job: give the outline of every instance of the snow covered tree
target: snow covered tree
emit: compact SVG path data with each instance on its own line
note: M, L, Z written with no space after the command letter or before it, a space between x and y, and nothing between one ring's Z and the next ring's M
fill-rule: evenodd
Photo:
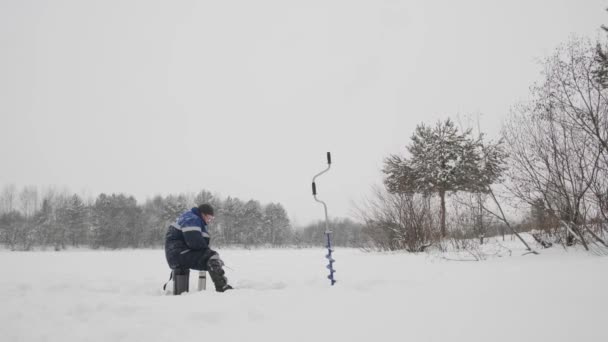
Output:
M587 222L592 215L605 222L608 218L608 213L602 208L608 189L608 101L604 87L594 74L598 67L595 48L589 41L575 39L558 48L545 62L542 82L532 87L531 101L517 107L503 128L503 135L508 144L510 154L509 165L510 189L517 198L531 205L541 205L550 216L559 220L563 234L560 240L570 244L580 241L586 249L588 245L585 237L587 233L601 244L606 243L595 234L601 232L601 227L594 233Z
M65 233L65 227L57 220L55 204L57 204L57 200L54 194L48 194L43 199L41 208L34 216L33 220L36 233L36 239L39 244L44 245L53 245L57 251L65 247L65 243L63 240Z
M146 228L142 237L142 241L145 246L157 246L163 243L165 234L170 223L177 218L166 219L163 214L165 206L164 200L162 196L155 196L153 199L146 201L142 208L143 218L143 223Z
M55 250L65 249L67 244L71 244L72 246L76 246L82 243L86 243L87 235L87 211L83 202L77 194L70 195L66 193L53 197L54 211L52 227L54 233L53 238Z
M219 208L221 204L220 203L221 201L216 198L212 193L206 190L201 190L199 193L194 196L194 205L198 206L199 205L205 203L210 204L214 209L218 209Z
M4 186L0 195L0 213L10 213L16 209L16 203L17 191L15 185L10 184L5 186Z
M82 198L76 194L60 193L50 189L41 199L41 206L38 205L38 190L32 187L27 187L19 191L13 186L6 186L0 193L0 244L5 244L12 249L29 249L35 245L52 246L58 251L70 244L74 246L85 244L95 248L104 247L113 248L158 246L162 244L168 225L176 220L182 213L199 204L208 203L215 207L216 219L208 228L215 245L230 244L239 244L251 246L269 243L280 245L288 242L291 238L291 227L284 208L279 204L272 204L267 208L254 199L245 203L238 199L229 197L225 200L204 189L196 194L167 195L167 197L157 196L141 205L131 196L123 194L101 194L91 203L85 204Z
M271 203L265 206L264 211L263 220L264 242L268 243L274 246L283 245L288 242L292 235L292 228L286 211L280 203L275 204Z
M142 219L141 215L142 211L138 206L134 197L121 194L113 194L109 196L102 194L98 196L93 208L93 224L94 228L93 247L107 247L111 248L134 247L139 246L141 242L140 237L142 234L143 228L141 223Z
M182 194L177 196L171 195L167 196L164 201L164 205L163 209L162 218L168 222L172 222L176 220L180 215L191 208L191 203L185 195Z
M92 208L92 217L93 221L92 224L93 228L92 244L94 248L97 248L110 245L110 241L112 240L113 231L112 206L111 197L103 193L97 197L97 198Z
M243 211L244 203L239 199L228 196L223 202L219 211L218 220L214 223L219 229L220 236L214 236L214 240L221 244L231 244L238 243L238 235L243 224Z
M24 216L19 212L15 210L0 215L0 243L6 244L11 250L15 250L19 241L19 234L23 232L23 228L26 224L26 220Z
M263 226L262 215L263 217L261 205L258 201L250 200L244 204L243 210L242 223L240 227L240 236L239 241L247 246L253 246L260 245L263 241L263 233L262 228Z
M417 126L411 142L407 149L410 154L409 159L396 155L392 155L386 159L383 171L386 175L384 182L390 193L397 193L410 194L416 193L427 194L437 193L440 200L440 213L441 235L446 237L445 210L446 212L445 197L447 193L459 191L478 192L485 192L488 186L498 179L502 171L501 162L501 143L490 144L493 148L491 153L484 155L481 139L474 139L471 134L471 129L461 132L449 118L448 119L444 122L438 122L434 128L422 124Z
M25 224L25 217L16 209L17 191L16 186L12 184L3 187L0 197L0 243L4 243L12 250L14 250L18 241L19 232L22 231Z
M602 42L597 42L596 44L594 60L595 62L594 67L592 70L592 75L594 76L594 80L604 89L608 89L608 52L606 47L602 46ZM604 32L608 33L608 27L604 25L600 26Z
M78 246L87 242L87 211L83 201L77 194L74 194L67 199L66 200L64 206L61 208L58 217L62 220L61 224L66 227L66 241L63 243L69 243L73 246Z
M26 219L25 225L19 235L23 250L29 250L34 245L36 238L37 228L33 219L32 218L38 209L38 191L34 186L29 186L23 188L19 195L20 209Z
M20 193L19 198L21 206L21 211L26 217L30 217L37 211L38 207L38 190L34 187L24 187Z

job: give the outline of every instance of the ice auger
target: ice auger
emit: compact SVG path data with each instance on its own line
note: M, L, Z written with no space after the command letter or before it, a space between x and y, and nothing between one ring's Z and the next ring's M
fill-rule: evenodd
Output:
M327 161L328 165L326 169L322 171L313 177L312 186L312 190L315 201L319 202L323 205L325 214L325 231L328 253L325 257L328 259L329 263L326 267L329 269L330 275L326 278L330 279L332 287L336 282L334 275L335 271L333 268L333 264L335 261L332 257L332 253L333 251L331 241L331 235L332 233L329 229L328 222L328 218L327 207L326 203L318 199L317 196L315 179L319 176L326 172L330 169L331 163L331 156L330 152L327 152Z

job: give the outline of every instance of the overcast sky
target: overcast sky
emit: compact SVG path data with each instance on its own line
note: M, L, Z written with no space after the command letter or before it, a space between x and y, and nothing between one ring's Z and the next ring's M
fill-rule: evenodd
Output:
M134 195L141 201L157 194L196 192L202 188L227 196L282 203L297 225L324 218L322 207L313 200L310 187L312 176L326 167L325 152L332 151L333 168L318 180L319 197L327 202L330 216L349 216L353 204L369 194L372 185L382 183L382 160L391 153L403 153L416 124L452 117L478 114L482 129L495 137L511 106L527 97L529 86L540 76L540 61L574 34L594 39L603 36L598 27L608 22L608 1L589 0L469 1L242 0L212 1L55 0L51 1L0 0L0 184L56 186L90 194L121 192Z

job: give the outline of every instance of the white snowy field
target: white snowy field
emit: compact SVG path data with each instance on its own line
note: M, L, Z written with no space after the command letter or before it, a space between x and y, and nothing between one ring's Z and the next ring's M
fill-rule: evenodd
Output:
M223 341L484 341L608 341L608 258L575 251L566 252L559 246L539 255L521 256L521 249L514 250L513 256L474 262L448 261L435 256L400 253L366 253L358 250L338 249L335 254L338 284L331 288L326 277L324 249L244 250L219 250L230 269L227 270L230 281L240 289L228 293L196 292L195 273L191 274L191 293L180 296L162 296L160 288L169 275L162 250L30 252L0 252L0 341Z

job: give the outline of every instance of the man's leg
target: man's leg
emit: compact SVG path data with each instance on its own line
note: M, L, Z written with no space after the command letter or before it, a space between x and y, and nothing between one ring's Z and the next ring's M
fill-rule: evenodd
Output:
M208 249L204 251L189 251L181 255L180 256L180 264L182 267L186 267L197 270L203 270L208 271L211 278L215 285L216 291L221 292L233 288L228 284L223 267L223 262L220 258L218 253L212 250Z
M209 253L205 254L203 259L206 259L206 263L207 269L211 278L214 283L217 292L223 292L232 288L228 283L227 279L224 274L225 274L223 267L224 263L220 258L218 253L209 249Z
M184 268L198 270L207 270L206 265L205 267L201 261L203 259L204 253L203 251L197 251L189 250L184 253L180 254L178 258L179 262L179 267Z

